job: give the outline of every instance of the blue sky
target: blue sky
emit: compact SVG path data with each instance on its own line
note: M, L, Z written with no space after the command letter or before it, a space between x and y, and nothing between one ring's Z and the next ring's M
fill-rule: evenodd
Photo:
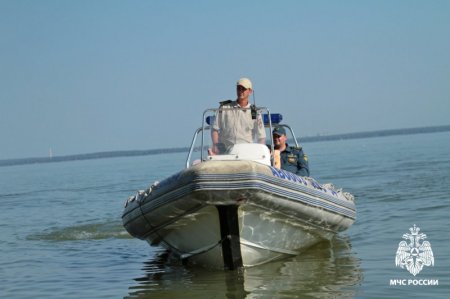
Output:
M235 98L235 82L244 75L253 81L257 104L283 114L284 118L296 131L296 136L305 136L450 124L450 0L417 1L194 1L94 1L0 0L0 159L47 156L51 147L55 156L103 151L188 146L195 129L200 126L203 109L217 107L219 100Z

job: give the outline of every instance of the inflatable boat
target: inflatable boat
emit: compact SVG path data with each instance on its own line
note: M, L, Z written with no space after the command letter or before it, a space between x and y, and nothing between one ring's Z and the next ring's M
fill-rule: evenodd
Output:
M330 184L320 184L310 177L301 177L278 168L274 167L273 142L271 138L272 126L276 124L288 128L295 142L295 135L289 126L281 123L282 117L278 114L272 114L265 108L267 112L264 116L264 122L268 132L269 146L255 143L246 143L236 144L225 154L211 156L207 154L207 142L211 121L214 117L215 109L209 109L203 114L204 122L194 135L185 168L169 177L154 183L148 188L137 192L126 201L122 218L124 227L132 236L146 241L153 246L162 246L184 262L211 268L234 269L240 267L251 267L290 256L298 255L305 249L322 240L329 240L336 234L349 228L356 219L355 203L352 195L337 188ZM199 157L194 159L196 153Z

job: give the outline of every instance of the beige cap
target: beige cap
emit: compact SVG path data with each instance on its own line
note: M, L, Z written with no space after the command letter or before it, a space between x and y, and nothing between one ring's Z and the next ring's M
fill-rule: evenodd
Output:
M242 86L247 89L252 89L252 85L251 81L247 78L242 78L237 81L237 86Z

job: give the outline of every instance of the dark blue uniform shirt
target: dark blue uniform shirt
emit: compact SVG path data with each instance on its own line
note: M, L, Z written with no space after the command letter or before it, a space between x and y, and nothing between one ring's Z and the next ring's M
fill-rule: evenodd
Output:
M308 160L307 156L303 152L302 147L292 147L286 144L286 149L280 153L281 169L294 173L300 176L309 176L309 169Z

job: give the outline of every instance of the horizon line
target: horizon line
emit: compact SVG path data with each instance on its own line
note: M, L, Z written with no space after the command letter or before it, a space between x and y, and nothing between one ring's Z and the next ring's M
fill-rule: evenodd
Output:
M96 152L80 154L63 155L59 156L45 157L11 158L13 159L0 159L0 167L5 166L22 165L27 164L60 162L69 161L95 159L134 156L139 156L152 155L166 153L171 153L188 152L191 147L175 147L171 148L164 148L141 150L117 150ZM358 139L399 135L406 135L428 133L446 132L450 130L450 125L442 125L438 126L432 126L394 129L390 129L371 131L365 131L327 135L319 135L313 136L297 137L297 141L304 143L312 142L331 141L337 140Z

